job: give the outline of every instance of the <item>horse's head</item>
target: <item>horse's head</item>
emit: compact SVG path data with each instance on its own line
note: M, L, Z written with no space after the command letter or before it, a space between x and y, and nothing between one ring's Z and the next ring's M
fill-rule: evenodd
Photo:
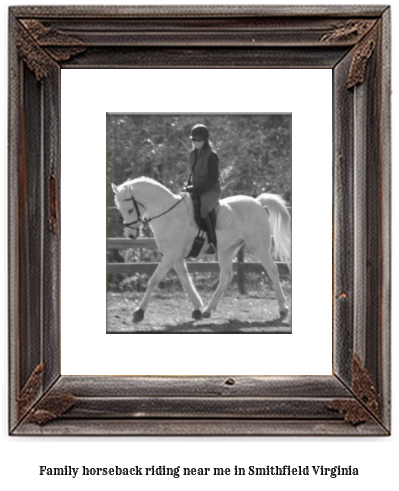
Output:
M115 203L123 218L124 230L124 234L126 238L136 239L139 236L142 220L139 207L142 206L135 199L130 186L126 183L119 186L112 184L112 188L115 195Z

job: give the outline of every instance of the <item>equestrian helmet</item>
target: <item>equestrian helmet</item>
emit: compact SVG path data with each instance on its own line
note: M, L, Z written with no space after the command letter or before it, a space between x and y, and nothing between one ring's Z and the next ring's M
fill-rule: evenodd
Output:
M194 126L191 131L191 138L200 138L204 140L208 138L209 137L209 133L208 129L205 125L201 124L198 124Z

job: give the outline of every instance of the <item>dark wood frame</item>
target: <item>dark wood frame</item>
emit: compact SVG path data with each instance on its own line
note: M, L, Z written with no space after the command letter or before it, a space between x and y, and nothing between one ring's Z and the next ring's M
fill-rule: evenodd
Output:
M390 9L386 6L329 6L307 7L286 6L174 7L11 7L9 13L9 338L10 345L9 430L12 435L386 435L390 433ZM86 69L87 67L128 68L155 67L180 68L326 68L334 70L334 131L333 142L334 198L333 241L333 347L331 376L276 376L136 377L61 376L60 371L60 95L60 69ZM326 323L330 323L330 313L326 311Z

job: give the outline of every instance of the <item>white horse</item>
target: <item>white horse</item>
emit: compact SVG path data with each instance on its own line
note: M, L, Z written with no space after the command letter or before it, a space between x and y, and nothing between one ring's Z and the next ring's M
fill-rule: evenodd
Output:
M290 216L282 198L276 195L268 194L261 195L256 199L244 196L235 196L222 199L217 210L216 234L217 238L217 252L220 268L220 281L208 305L203 310L203 303L188 273L185 259L188 255L199 229L195 222L192 201L189 195L185 193L177 195L153 179L142 177L124 183L119 186L112 184L116 204L123 217L126 237L137 239L142 223L149 222L157 245L162 255L162 259L150 279L143 299L134 313L133 322L138 322L143 319L152 293L158 284L171 268L175 270L194 307L192 314L193 319L208 318L216 308L233 276L233 260L240 247L245 243L261 262L272 281L278 303L281 319L287 315L288 309L285 296L280 285L278 269L271 256L271 243L273 235L275 251L282 261L290 263ZM201 251L207 251L208 244L206 239Z

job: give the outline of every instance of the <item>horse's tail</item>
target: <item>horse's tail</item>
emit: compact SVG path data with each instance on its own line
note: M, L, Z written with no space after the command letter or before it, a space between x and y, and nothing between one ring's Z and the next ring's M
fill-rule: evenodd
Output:
M277 195L268 193L263 193L256 198L268 212L274 244L274 251L281 261L287 262L289 265L291 262L291 218L284 199Z

